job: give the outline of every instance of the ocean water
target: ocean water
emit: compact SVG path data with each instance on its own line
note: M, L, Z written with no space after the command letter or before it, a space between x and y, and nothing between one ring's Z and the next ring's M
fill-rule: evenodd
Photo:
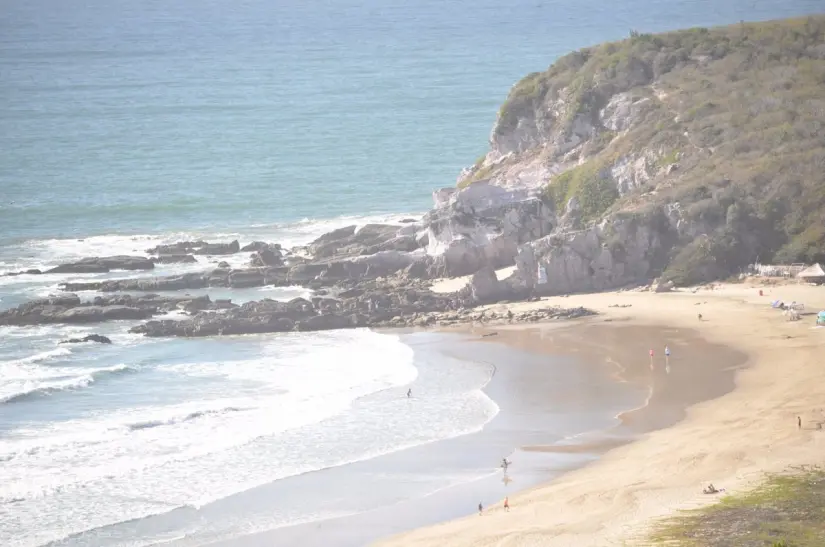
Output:
M571 49L626 36L629 30L653 31L800 15L823 11L822 0L634 0L620 4L601 0L535 2L354 0L128 1L122 0L0 0L0 273L49 266L85 256L141 253L158 243L194 238L303 244L331 229L354 223L397 221L428 209L431 189L452 185L459 170L484 152L496 111L512 83ZM497 414L498 406L480 390L490 378L485 367L454 364L455 373L436 377L445 395L405 413L397 428L395 402L425 369L416 352L399 337L362 331L202 340L148 340L128 334L129 322L102 325L0 328L0 545L35 547L88 530L209 503L244 490L322 468L340 465L479 430ZM0 310L55 292L60 281L125 277L119 274L0 277ZM201 292L241 302L266 297L287 300L307 293L300 287ZM320 518L311 506L297 514L261 517L260 528ZM94 332L112 337L113 345L57 345L61 340ZM199 270L223 258L201 256L199 264L161 266L156 274ZM119 544L99 537L96 545ZM247 255L228 258L241 264Z

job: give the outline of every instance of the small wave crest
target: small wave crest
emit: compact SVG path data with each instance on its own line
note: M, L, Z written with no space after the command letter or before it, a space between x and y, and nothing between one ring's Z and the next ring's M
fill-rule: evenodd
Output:
M15 365L19 366L24 365L40 364L52 361L60 357L71 355L71 349L65 346L37 353L30 356L5 362L0 364Z
M87 387L102 378L110 376L136 372L136 368L121 364L111 367L94 370L87 374L81 376L45 383L14 393L4 396L0 399L0 403L5 404L18 403L43 397L66 391L71 391Z
M209 416L221 415L250 410L250 408L234 407L227 407L220 409L216 409L197 411L186 414L181 416L163 420L151 420L143 421L127 424L127 428L132 431L136 431L153 428L178 424L187 422Z

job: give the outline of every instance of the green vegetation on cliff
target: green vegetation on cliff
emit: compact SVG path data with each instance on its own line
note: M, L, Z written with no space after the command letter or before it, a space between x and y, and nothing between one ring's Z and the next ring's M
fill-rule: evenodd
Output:
M724 497L717 503L708 507L683 513L661 523L652 538L655 544L676 547L713 547L717 546L746 547L825 547L825 472L818 469L807 469L792 475L771 476L764 485L749 493Z
M570 200L575 198L580 208L582 219L591 220L598 218L615 202L619 195L614 183L610 178L606 165L591 161L566 171L557 176L552 184L545 186L545 198L555 206L556 211L562 214Z
M500 110L492 138L493 157L513 153L501 166L480 163L464 184L478 180L517 173L521 157L534 169L536 153L550 170L545 197L562 213L571 198L578 198L583 224L617 213L656 209L676 211L691 228L672 249L665 275L679 283L694 283L732 274L753 260L784 262L825 261L825 14L795 19L739 24L711 29L699 28L654 35L633 33L629 39L583 49L564 56L544 72L530 74L513 87Z

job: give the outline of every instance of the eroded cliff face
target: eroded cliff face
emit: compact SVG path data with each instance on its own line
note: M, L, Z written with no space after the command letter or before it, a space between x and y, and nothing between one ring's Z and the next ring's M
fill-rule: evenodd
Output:
M609 289L648 281L663 274L685 284L732 273L762 252L762 257L792 246L805 227L780 224L776 216L793 210L799 194L783 194L781 183L765 183L769 167L755 151L766 146L773 157L800 173L815 173L818 162L825 162L825 151L816 143L816 134L825 134L825 110L805 112L816 119L817 132L798 128L795 134L811 152L801 164L777 154L770 141L756 144L750 130L791 132L788 122L779 122L781 108L803 110L789 90L804 79L798 69L779 86L765 82L777 78L780 63L764 49L778 53L786 46L788 32L795 36L794 58L825 76L825 17L813 19L684 31L655 36L638 34L625 41L582 50L563 57L543 73L531 74L515 85L500 110L491 133L489 153L459 174L457 188L436 191L433 210L423 221L422 232L428 236L427 259L437 266L429 273L454 276L516 264L517 272L501 284L501 290L550 294ZM813 187L806 190L818 202L805 216L825 219L825 202ZM752 88L767 85L773 100L750 107L746 101L755 99ZM536 283L540 265L547 272L547 283ZM771 184L777 188L771 197L764 189Z

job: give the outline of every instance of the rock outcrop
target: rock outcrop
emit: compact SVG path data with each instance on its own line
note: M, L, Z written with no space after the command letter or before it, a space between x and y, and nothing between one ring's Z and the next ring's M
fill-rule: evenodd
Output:
M403 228L395 225L368 224L359 228L354 225L341 228L328 233L321 236L305 247L306 251L316 259L339 259L358 256L371 255L384 251L409 252L421 247L416 237Z
M299 331L313 331L361 327L424 327L436 325L450 326L461 323L532 322L553 319L572 319L593 315L592 311L582 308L566 309L550 307L517 314L477 311L463 306L465 302L471 306L477 303L454 296L440 296L417 289L408 289L398 292L386 292L386 288L382 291L361 291L347 298L318 298L311 301L300 298L287 302L268 300L247 303L226 313L200 312L188 319L152 321L134 327L129 331L152 337L194 337Z
M3 276L13 277L23 275L38 275L42 274L42 271L38 269L30 269L25 271L15 272L9 272L4 274Z
M117 320L143 320L155 315L181 309L197 310L230 308L232 305L226 301L211 302L208 296L194 298L189 296L165 297L153 294L141 296L122 295L100 296L88 301L81 301L80 297L74 294L69 294L29 302L0 313L0 325L11 325L18 326L63 323L67 324L96 323Z
M496 269L513 265L520 245L546 235L553 230L556 220L552 209L530 192L522 190L512 191L479 182L445 198L443 194L436 198L436 208L425 216L423 223L428 244L426 250L430 260L427 269L431 277L451 277L471 274L486 266Z
M796 90L818 85L811 73L790 81L794 67L821 63L825 15L801 20L775 21L653 35L633 34L630 39L586 48L562 57L545 72L531 74L513 86L495 121L487 154L459 175L458 188L438 190L434 195L435 209L426 219L429 238L428 254L439 259L444 276L471 274L485 266L500 267L513 260L520 266L509 283L531 289L541 264L548 278L535 289L544 294L611 289L660 277L677 285L700 283L736 273L757 257L782 263L825 260L825 196L822 192L825 152L818 127L825 127L825 108L813 108ZM503 205L519 208L517 228L509 234L483 220L485 209L501 219ZM524 215L524 204L535 198L544 203L545 211ZM770 134L785 134L782 146L764 136ZM792 129L784 119L807 120ZM772 157L772 162L755 162L762 157Z
M187 263L196 263L197 259L193 255L189 254L164 254L150 259L156 264L164 264Z
M159 245L146 251L152 255L184 255L188 254L203 255L226 255L238 253L241 249L238 241L235 240L229 243L211 243L203 241L184 241L171 244Z
M46 274L57 273L106 273L113 270L152 270L154 267L154 262L146 257L134 256L114 256L110 257L96 257L86 258L73 263L62 264L58 266L45 271Z
M105 336L96 334L91 334L81 338L73 338L61 341L59 344L69 344L91 342L99 343L104 344L112 344L111 339Z

